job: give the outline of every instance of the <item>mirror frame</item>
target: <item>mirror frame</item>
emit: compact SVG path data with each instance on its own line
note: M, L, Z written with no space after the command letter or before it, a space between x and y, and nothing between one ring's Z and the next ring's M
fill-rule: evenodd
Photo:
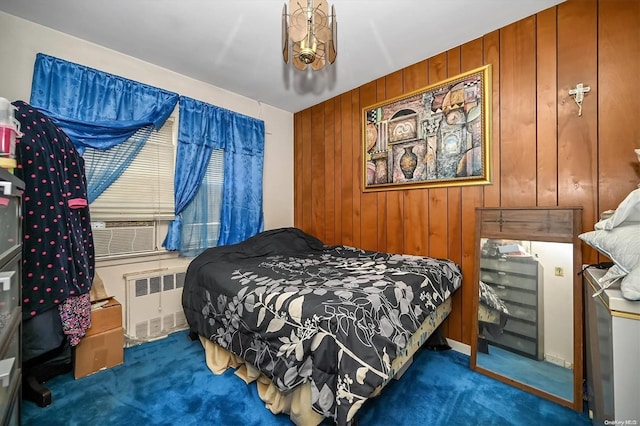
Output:
M496 207L494 208L476 208L476 225L474 277L473 278L472 329L470 365L471 369L518 388L578 411L583 411L583 317L582 278L580 274L582 263L581 243L578 236L582 231L582 207ZM481 253L480 244L482 238L569 243L573 243L573 301L573 400L570 401L544 391L477 365L477 357L479 330L478 312L479 306L479 286Z

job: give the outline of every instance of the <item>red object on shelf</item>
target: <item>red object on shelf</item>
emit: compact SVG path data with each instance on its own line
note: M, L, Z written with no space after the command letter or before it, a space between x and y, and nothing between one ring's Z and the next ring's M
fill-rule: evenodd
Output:
M0 156L15 158L15 140L19 133L13 126L0 124Z

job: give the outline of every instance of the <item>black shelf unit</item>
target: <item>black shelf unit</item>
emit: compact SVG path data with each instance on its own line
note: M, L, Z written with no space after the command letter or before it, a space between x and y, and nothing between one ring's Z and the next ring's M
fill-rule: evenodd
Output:
M509 311L509 316L504 327L500 333L487 333L484 338L491 344L533 359L540 360L544 359L543 330L543 274L542 267L536 259L531 257L505 256L501 257L481 257L480 264L480 280L492 287L498 296L503 300Z
M0 421L2 425L19 425L21 416L22 364L22 317L21 296L22 231L21 220L22 196L24 189L24 183L5 169L0 168Z

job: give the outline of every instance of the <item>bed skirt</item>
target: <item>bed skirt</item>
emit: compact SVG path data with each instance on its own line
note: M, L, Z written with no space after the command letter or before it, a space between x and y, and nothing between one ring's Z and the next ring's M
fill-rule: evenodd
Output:
M244 380L247 384L256 381L258 393L260 397L270 411L275 414L286 413L297 426L316 426L322 422L323 416L313 410L311 406L311 387L309 382L304 383L287 393L282 392L274 385L268 377L261 373L252 365L244 362L244 360L204 337L200 336L200 340L205 350L206 363L209 369L215 374L222 374L229 368L236 369L235 374ZM449 298L427 317L419 328L408 340L408 344L396 357L392 363L388 381L375 390L369 397L376 397L385 385L392 379L413 356L429 337L451 312L451 299Z

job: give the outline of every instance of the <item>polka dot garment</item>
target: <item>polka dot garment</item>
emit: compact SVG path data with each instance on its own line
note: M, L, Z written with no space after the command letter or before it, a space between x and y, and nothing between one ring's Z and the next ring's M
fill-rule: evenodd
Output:
M16 141L16 155L19 165L14 173L25 182L25 191L23 199L23 284L22 288L23 306L23 318L27 319L61 304L68 299L88 294L91 288L95 265L93 239L91 231L89 209L86 204L87 193L83 158L78 154L68 136L53 123L50 118L23 101L17 101L12 104L18 108L15 114L24 135ZM88 297L79 297L82 306L89 308Z

